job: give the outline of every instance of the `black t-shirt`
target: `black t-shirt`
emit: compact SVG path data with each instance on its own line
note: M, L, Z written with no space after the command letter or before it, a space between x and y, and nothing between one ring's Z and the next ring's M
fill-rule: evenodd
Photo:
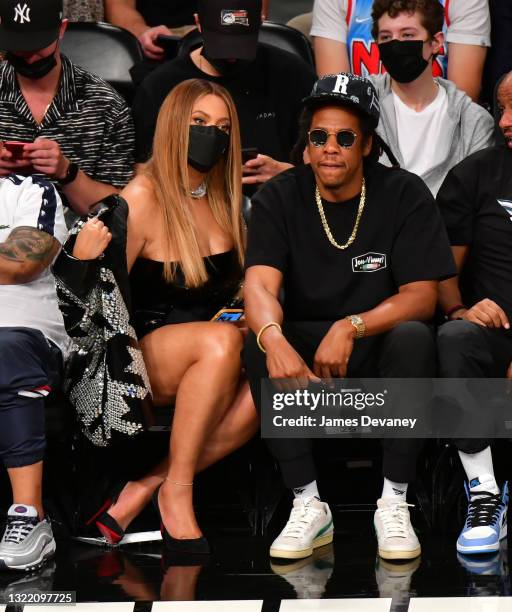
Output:
M503 145L485 149L472 155L453 168L448 174L437 196L437 200L447 228L452 246L469 246L469 253L461 275L460 284L463 301L468 307L486 298L493 300L504 309L510 319L512 315L512 152Z
M197 0L137 0L136 7L138 11L143 17L147 24L152 27L160 25L165 25L171 28L190 24L194 24L194 15L197 11Z
M268 155L279 161L289 161L289 156L297 137L298 119L301 109L301 100L309 94L316 79L313 69L299 58L283 50L260 44L256 58L242 74L234 77L212 77L199 70L188 56L171 60L151 73L142 83L133 104L133 111L136 133L136 162L145 162L151 151L157 116L164 99L175 86L188 79L199 78L218 83L226 88L232 96L239 115L243 147L257 147L260 153Z
M296 167L272 179L254 197L249 229L246 267L263 264L282 271L285 302L283 306L285 319L298 321L311 320L332 321L371 309L398 292L400 286L417 281L444 279L454 275L456 270L443 222L430 192L420 178L404 170L387 168L378 163L369 163L365 165L366 202L356 239L346 250L339 250L330 243L323 228L315 199L315 179L310 166ZM353 230L359 203L359 196L348 201L335 203L324 202L324 209L331 232L338 243L345 243Z

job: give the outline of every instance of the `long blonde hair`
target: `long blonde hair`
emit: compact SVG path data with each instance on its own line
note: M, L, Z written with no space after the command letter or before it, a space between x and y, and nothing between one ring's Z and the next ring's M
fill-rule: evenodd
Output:
M143 171L153 181L157 202L162 212L164 227L164 250L165 254L164 279L169 282L174 279L179 264L183 272L186 285L190 287L198 287L209 279L200 250L190 209L193 201L190 196L188 162L189 130L193 106L198 99L209 94L216 95L224 101L229 111L230 127L229 148L207 176L208 199L214 218L223 231L230 236L241 267L244 260L244 232L241 210L242 188L242 166L239 121L231 95L220 85L200 79L192 79L183 82L174 88L164 101L158 116L153 143L153 152ZM171 250L177 257L178 261L170 261Z

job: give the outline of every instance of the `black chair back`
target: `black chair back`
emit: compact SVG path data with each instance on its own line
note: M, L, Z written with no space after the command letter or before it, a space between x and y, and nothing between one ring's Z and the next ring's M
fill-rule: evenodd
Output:
M265 21L262 25L259 34L259 42L271 46L279 48L299 57L307 63L314 67L314 60L311 45L306 36L299 31L286 25L270 21ZM188 55L192 50L202 44L202 36L199 31L195 29L184 37L179 49L178 56L181 57Z
M131 67L143 58L140 46L136 38L128 31L106 23L70 22L61 45L62 51L71 61L103 79L113 87L131 104L134 94L134 87L129 71Z
M305 35L300 31L286 25L270 21L266 21L262 25L259 36L259 42L269 45L277 47L302 58L305 62L314 67L315 65L311 44Z

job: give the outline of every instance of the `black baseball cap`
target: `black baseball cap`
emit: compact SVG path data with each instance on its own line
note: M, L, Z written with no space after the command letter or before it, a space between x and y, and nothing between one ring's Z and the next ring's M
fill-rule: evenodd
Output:
M309 108L317 106L331 105L350 106L354 107L371 118L374 127L377 127L380 117L380 106L377 92L371 81L366 78L347 73L338 73L340 74L326 75L317 80L310 95L302 101L304 106Z
M0 0L0 50L5 51L35 51L46 47L57 40L63 14L63 0Z
M251 61L256 57L257 49L258 35L261 23L262 0L199 0L198 7L198 14L203 35L205 55L214 59L239 59Z

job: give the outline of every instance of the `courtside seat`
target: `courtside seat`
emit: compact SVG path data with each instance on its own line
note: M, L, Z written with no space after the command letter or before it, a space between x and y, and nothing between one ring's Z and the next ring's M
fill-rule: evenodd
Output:
M121 94L130 105L133 100L135 89L130 73L132 66L141 60L143 56L138 40L127 30L105 23L70 22L61 44L62 51L71 61L103 79Z

